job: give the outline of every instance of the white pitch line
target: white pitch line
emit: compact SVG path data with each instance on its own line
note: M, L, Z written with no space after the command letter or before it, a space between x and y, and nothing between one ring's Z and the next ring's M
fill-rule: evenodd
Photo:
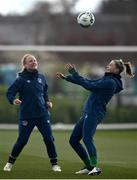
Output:
M137 123L121 123L123 124L119 123L121 124L100 124L97 128L97 129L102 130L120 130L133 129L137 129ZM55 130L72 130L74 126L75 125L70 124L66 124L58 123L53 125L52 124L52 129ZM18 127L18 125L16 124L0 124L0 129L3 130L16 130Z

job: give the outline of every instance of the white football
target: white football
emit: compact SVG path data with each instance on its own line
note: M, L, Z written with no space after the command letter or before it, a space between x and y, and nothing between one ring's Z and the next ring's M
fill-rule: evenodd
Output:
M83 27L89 27L93 25L95 21L95 17L94 17L93 13L92 13L88 11L86 12L82 12L78 15L77 20L78 24L79 24Z

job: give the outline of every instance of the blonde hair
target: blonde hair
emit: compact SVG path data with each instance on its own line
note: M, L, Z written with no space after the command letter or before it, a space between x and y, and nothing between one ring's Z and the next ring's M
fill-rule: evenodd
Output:
M132 78L133 77L134 77L133 69L131 63L132 62L123 62L123 60L121 59L119 60L112 60L115 62L116 66L119 70L119 74L123 72L124 70L125 68L126 70L126 75Z
M26 62L26 60L28 56L33 56L30 54L26 54L22 57L21 62L22 66L24 66Z
M26 63L26 59L30 56L34 56L31 54L26 54L22 57L21 62L22 68L20 72L22 72L24 70L24 66Z

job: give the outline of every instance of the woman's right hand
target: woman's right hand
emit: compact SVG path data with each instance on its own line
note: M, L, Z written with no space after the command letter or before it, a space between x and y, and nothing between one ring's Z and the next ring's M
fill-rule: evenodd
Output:
M60 72L57 72L56 74L58 78L63 79L65 79L66 78L64 74Z
M23 102L22 101L18 99L14 99L13 104L15 105L19 105Z

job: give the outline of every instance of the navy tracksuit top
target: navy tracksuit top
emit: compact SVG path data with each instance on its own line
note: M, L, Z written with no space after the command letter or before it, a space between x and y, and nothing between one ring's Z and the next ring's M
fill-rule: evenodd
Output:
M9 87L7 93L7 97L10 103L13 104L13 102L17 93L19 94L19 98L22 102L20 106L20 119L25 119L38 118L44 116L48 109L46 103L48 100L48 96L47 92L48 88L47 82L44 75L40 74L39 74L37 70L33 72L29 72L25 69L24 68L23 72L19 73L17 78L13 84Z
M75 84L77 84L81 86L90 91L91 91L91 93L88 98L86 102L83 110L85 113L89 113L95 116L98 116L98 118L102 119L106 113L106 106L114 94L118 93L122 90L123 90L121 78L121 76L117 74L109 73L105 73L105 74L102 78L95 80L90 80L80 76L78 72L76 72L72 75L68 75L66 78L66 80Z

